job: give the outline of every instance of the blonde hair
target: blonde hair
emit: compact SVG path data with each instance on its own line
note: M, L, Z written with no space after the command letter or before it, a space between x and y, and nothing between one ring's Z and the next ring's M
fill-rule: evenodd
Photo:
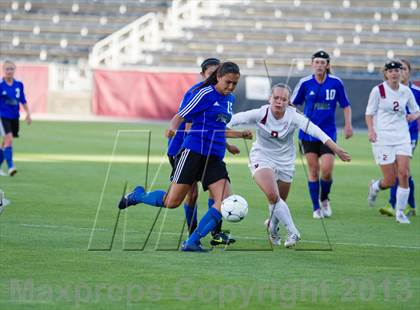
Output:
M3 67L5 67L7 65L11 65L15 68L16 68L16 64L12 61L7 59L3 62Z

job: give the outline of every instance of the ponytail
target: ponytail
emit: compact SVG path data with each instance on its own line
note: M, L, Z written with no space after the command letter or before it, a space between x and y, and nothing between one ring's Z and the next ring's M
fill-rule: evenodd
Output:
M217 79L218 77L222 77L227 74L232 73L236 74L240 74L240 70L238 65L236 63L230 62L222 62L217 68L204 82L193 90L193 92L202 88L206 87L210 85L216 85L218 81Z

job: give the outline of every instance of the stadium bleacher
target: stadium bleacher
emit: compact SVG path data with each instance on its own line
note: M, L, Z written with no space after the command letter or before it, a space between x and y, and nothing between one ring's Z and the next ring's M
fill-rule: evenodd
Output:
M66 63L76 63L80 59L87 59L92 46L98 41L143 15L152 12L161 12L167 9L168 1L164 0L147 1L143 0L137 1L107 0L79 0L75 1L57 0L19 0L9 1L0 1L0 53L2 57L8 57L15 60L61 62Z
M321 6L319 1L242 1L243 5L224 4L220 7L221 15L204 17L204 28L185 28L185 37L166 40L170 47L170 52L163 49L153 53L154 65L169 66L184 66L191 63L199 63L203 55L210 55L233 59L249 70L263 70L263 59L270 63L270 68L280 74L287 72L291 59L295 59L297 71L310 71L308 55L319 49L325 49L331 53L334 58L334 70L341 73L356 72L369 74L382 65L387 58L400 57L410 59L416 67L419 63L418 56L420 52L419 46L420 38L419 13L416 1L379 1L375 0L368 3L359 1L323 1Z
M216 13L202 16L199 25L183 27L181 35L177 37L164 35L159 47L150 52L150 57L139 58L138 65L183 68L193 68L206 56L214 56L237 61L242 67L251 72L263 70L263 59L266 59L274 73L283 74L288 71L291 61L295 66L297 74L303 74L310 70L308 55L321 48L330 52L334 58L334 70L341 74L371 74L388 58L401 57L410 59L416 68L420 63L419 56L420 31L418 2L411 0L391 1L373 0L368 2L344 0L323 0L321 6L319 1L305 0L243 0L239 1L219 1ZM171 4L171 0L138 1L108 0L79 0L75 1L55 0L5 0L0 2L0 52L3 57L11 57L16 60L43 61L67 63L77 63L79 59L87 59L94 44L148 12L166 13Z

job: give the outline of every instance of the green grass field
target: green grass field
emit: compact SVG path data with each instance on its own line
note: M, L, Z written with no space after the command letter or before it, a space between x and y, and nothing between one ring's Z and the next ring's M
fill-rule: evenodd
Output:
M177 252L178 241L182 240L183 208L162 211L148 236L159 209L139 204L120 213L112 248L109 252L118 213L116 207L126 181L130 188L139 183L154 189L168 187L169 166L165 154L166 145L163 135L163 126L107 123L35 122L31 127L22 126L21 138L16 141L14 151L18 173L15 178L0 177L0 186L12 202L0 216L0 309L288 309L420 309L420 218L412 218L412 225L401 225L367 206L366 196L369 179L380 176L379 168L374 164L366 133L358 133L350 140L339 140L354 158L348 165L337 161L331 199L333 218L323 221L332 245L331 252L321 222L313 219L302 165L297 162L295 179L288 200L293 217L303 239L295 249L276 248L271 250L262 221L267 217L267 205L264 197L254 183L247 167L246 151L242 140L233 141L243 149L241 155L226 157L234 192L245 197L250 206L247 218L241 223L224 223L224 229L230 229L237 240L236 244L228 248L215 249L209 254ZM414 177L420 185L420 156L418 150L411 163ZM207 193L200 192L199 216L207 209ZM150 164L147 171L148 130L151 129ZM378 199L378 207L386 203L388 193L382 192ZM419 189L416 198L420 202Z

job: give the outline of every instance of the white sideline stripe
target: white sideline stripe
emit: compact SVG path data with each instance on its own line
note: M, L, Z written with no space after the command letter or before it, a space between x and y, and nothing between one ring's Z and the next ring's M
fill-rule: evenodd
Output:
M14 160L18 162L42 162L46 163L57 162L57 163L64 162L80 162L111 163L130 163L128 164L140 163L144 164L147 163L147 156L121 155L94 155L72 154L49 154L22 153L14 155ZM374 166L375 164L373 160L353 160L349 163L342 162L337 160L335 163L336 166ZM250 160L246 157L232 157L228 156L223 160L229 164L248 164ZM159 156L154 155L149 157L149 163L154 164L161 164L163 155L166 159L166 154ZM300 167L302 164L300 160L296 160L295 165Z
M419 250L420 246L412 246L392 245L388 244L384 245L372 243L361 243L339 242L332 242L333 245L351 246L362 247L368 247L389 248L412 249ZM36 224L29 224L21 223L20 226L31 228L57 229L81 230L85 230L90 231L93 229L90 228L79 227L64 225L58 225ZM241 239L256 240L267 240L267 238L258 237L254 236L235 236ZM301 243L320 243L327 244L327 241L309 240L302 240ZM152 232L153 234L174 235L179 236L179 233L165 232ZM110 231L113 229L99 228L95 228L94 230L99 231ZM127 233L141 233L140 231L128 230Z

